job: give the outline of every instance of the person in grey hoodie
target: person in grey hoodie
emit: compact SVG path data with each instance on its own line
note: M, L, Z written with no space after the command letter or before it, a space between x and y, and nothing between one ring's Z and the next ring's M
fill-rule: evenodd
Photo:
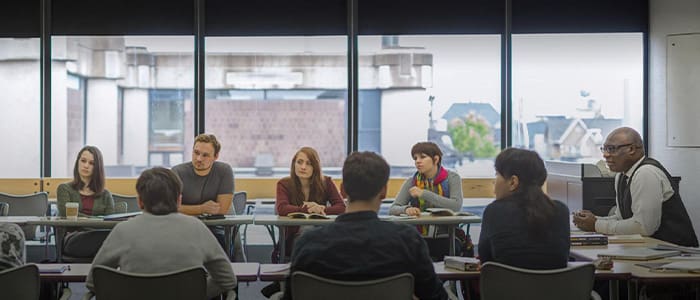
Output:
M166 168L157 167L143 171L137 181L136 186L139 206L143 209L144 213L128 221L120 223L113 229L98 252L92 265L102 265L128 272L148 274L170 272L196 266L203 266L207 272L207 297L214 297L224 292L232 292L237 282L227 256L207 227L199 219L178 213L178 208L181 202L182 183L174 172ZM86 287L94 293L94 284L91 270L86 282Z

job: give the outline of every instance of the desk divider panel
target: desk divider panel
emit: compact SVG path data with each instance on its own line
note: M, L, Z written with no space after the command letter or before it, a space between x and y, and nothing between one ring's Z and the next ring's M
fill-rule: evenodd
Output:
M37 193L42 191L41 179L37 178L24 178L22 179L0 179L0 192L17 195L24 195Z

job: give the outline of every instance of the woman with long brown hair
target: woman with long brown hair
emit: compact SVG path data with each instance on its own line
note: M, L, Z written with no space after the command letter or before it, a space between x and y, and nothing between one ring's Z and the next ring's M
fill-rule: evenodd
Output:
M290 176L280 179L277 184L275 211L281 216L285 216L292 212L315 213L326 215L335 215L345 213L345 204L336 186L330 177L322 175L320 161L317 151L310 147L302 147L295 154L291 163L290 172ZM299 231L299 227L287 227L287 251L291 251L292 247L292 241Z

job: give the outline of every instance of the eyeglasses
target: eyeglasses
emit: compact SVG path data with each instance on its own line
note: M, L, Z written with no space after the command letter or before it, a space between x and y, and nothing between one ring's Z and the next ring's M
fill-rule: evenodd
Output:
M620 149L624 147L631 146L635 145L632 143L627 143L629 144L615 145L603 145L603 146L599 148L602 153L607 153L611 154L615 153Z

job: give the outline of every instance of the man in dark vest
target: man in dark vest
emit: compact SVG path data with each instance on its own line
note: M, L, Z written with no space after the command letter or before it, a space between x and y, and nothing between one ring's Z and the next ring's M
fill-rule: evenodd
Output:
M693 226L679 194L678 187L672 186L670 173L657 161L645 156L644 148L641 137L634 129L627 127L620 127L609 134L601 150L608 166L611 171L618 172L615 179L616 200L617 204L614 215L608 216L595 216L589 211L582 211L575 214L573 223L583 231L592 231L608 234L639 234L679 245L697 247L698 243Z

